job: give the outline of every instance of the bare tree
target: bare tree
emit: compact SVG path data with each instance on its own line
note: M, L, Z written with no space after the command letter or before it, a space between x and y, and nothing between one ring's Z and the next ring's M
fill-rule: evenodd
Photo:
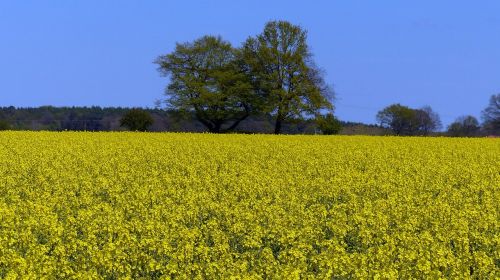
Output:
M489 104L482 112L483 127L486 132L492 134L496 135L500 135L500 94L490 96Z

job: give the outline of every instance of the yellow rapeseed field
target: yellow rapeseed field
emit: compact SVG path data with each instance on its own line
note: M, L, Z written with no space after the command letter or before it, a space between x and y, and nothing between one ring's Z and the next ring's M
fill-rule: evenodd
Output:
M491 279L500 278L500 139L405 138L387 137L232 135L150 133L1 132L0 137L0 278L26 279L231 279L440 279Z

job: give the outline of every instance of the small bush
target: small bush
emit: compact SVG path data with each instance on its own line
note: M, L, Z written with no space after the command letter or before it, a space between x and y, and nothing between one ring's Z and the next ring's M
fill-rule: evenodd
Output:
M329 135L338 134L342 128L342 126L340 122L332 113L329 113L323 116L318 116L316 120L318 127L324 135Z
M120 121L120 126L125 127L132 131L145 131L153 124L154 120L149 113L143 110L139 109L132 109L125 114Z
M10 130L11 128L10 124L6 121L2 120L0 120L0 131L5 130Z

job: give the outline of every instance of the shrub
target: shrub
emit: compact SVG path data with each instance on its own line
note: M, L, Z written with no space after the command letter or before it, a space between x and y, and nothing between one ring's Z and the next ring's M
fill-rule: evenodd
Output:
M340 122L332 113L329 113L323 116L318 116L316 120L318 127L324 135L329 135L338 134L342 128L342 126Z
M149 113L143 110L139 109L132 109L126 113L122 118L120 121L120 126L125 127L132 131L146 131L154 122L154 120Z
M5 130L10 130L11 128L10 124L6 121L2 120L0 120L0 131Z

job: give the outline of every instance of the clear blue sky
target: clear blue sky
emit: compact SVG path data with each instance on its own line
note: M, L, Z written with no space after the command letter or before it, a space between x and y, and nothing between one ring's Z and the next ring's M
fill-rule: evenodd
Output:
M274 19L288 20L309 30L309 42L318 65L326 71L328 83L333 84L338 97L336 114L344 120L374 123L376 112L387 105L398 102L413 107L429 105L437 111L446 125L462 113L480 116L480 112L487 104L489 96L500 92L500 0L465 1L436 0L404 1L397 0L363 1L352 0L336 1L179 1L27 0L1 0L0 5L0 106L37 106L44 105L67 106L93 105L108 106L140 106L153 107L156 99L161 98L168 79L160 77L153 62L157 56L172 51L176 42L189 41L206 34L219 34L235 45L260 32L266 21Z

